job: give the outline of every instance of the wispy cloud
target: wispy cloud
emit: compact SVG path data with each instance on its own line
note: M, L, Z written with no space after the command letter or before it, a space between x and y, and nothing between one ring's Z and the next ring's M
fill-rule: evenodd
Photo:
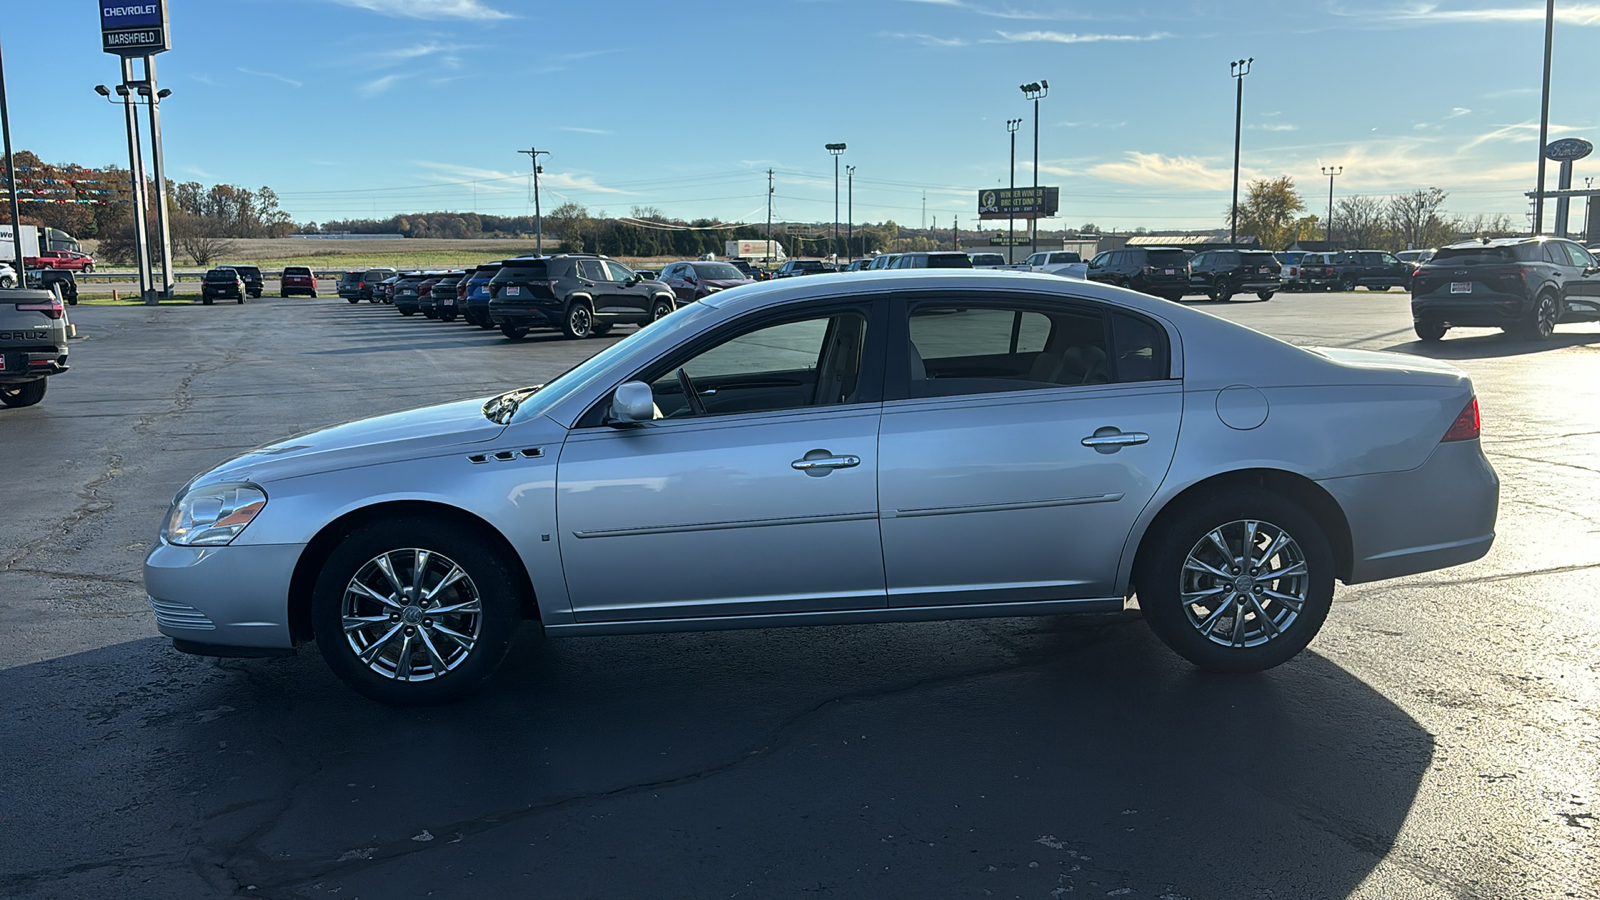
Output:
M1436 3L1414 3L1397 8L1377 10L1340 11L1344 14L1398 21L1414 21L1435 24L1450 22L1471 23L1544 22L1545 12L1540 4L1485 8L1452 8ZM1555 10L1555 21L1565 24L1580 26L1600 26L1600 4L1590 3L1559 4Z
M997 31L998 38L983 39L981 43L1015 43L1042 42L1068 44L1107 42L1132 42L1160 40L1171 36L1166 33L1155 33L1148 35L1105 34L1091 33L1087 34L1052 31L1037 31L1011 32Z
M1072 17L1056 13L1019 10L1009 7L988 6L963 0L902 0L904 2L955 9L991 17L1016 20L1058 20Z
M1467 108L1459 107L1455 107L1443 118L1448 119L1455 118L1460 116L1469 114L1473 111Z
M1066 121L1054 123L1053 127L1118 129L1126 126L1127 122L1123 121L1113 122L1085 121Z
M586 134L603 135L610 135L614 133L610 130L571 126L562 126L557 129L559 130Z
M468 50L476 49L478 45L447 43L430 41L410 45L385 49L371 54L376 59L392 62L396 62L419 59L442 54L451 54Z
M1230 185L1232 174L1231 169L1219 166L1213 167L1200 158L1129 151L1122 161L1098 164L1089 169L1089 174L1104 179L1133 185L1204 190L1222 190Z
M254 70L239 67L237 71L250 75L272 79L285 83L298 88L303 86L303 82L274 73Z
M924 46L937 47L960 47L969 45L971 41L960 38L943 38L922 33L908 33L904 32L898 33L890 32L881 34L880 36L890 38L916 41Z
M1496 126L1490 131L1473 138L1462 147L1463 151L1472 150L1484 144L1497 141L1506 141L1518 143L1537 142L1539 126L1535 120L1519 123ZM1549 133L1553 135L1578 131L1578 127L1550 124Z
M357 88L358 93L364 97L371 97L383 93L406 76L400 74L391 74L368 81Z
M496 20L514 18L509 14L485 5L481 0L330 0L338 4L367 10L388 16L424 19Z
M604 186L599 184L590 176L565 173L547 173L542 176L542 183L553 188L596 193L617 194L630 194L634 192Z
M1298 130L1298 126L1286 123L1264 123L1260 124L1252 124L1246 128L1253 130L1272 132L1288 132Z
M477 191L488 193L514 193L523 191L523 182L532 172L512 172L471 167L452 163L421 160L413 160L411 164L436 172L453 179L462 181L475 182Z

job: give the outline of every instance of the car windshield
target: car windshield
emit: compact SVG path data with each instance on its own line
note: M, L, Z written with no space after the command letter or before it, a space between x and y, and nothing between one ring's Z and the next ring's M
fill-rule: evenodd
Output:
M743 280L745 275L732 265L720 264L712 265L698 265L694 267L699 278L710 280Z
M1448 261L1452 264L1459 265L1505 263L1517 261L1516 246L1498 246L1477 245L1462 247L1448 247L1440 249L1430 261L1437 263Z

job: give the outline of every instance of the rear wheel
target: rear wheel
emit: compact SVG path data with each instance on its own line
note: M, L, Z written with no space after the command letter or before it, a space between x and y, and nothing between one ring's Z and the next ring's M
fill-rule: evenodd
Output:
M348 298L348 302L352 304L359 304L359 298Z
M287 290L280 290L280 298L286 298L290 295Z
M1386 292L1391 289L1391 285L1383 285L1381 286L1370 286L1368 291L1377 291Z
M598 323L593 326L591 333L594 336L603 336L607 334L612 330L614 323Z
M202 300L202 305L213 305L213 298L208 295L203 295Z
M1184 295L1180 292L1169 292L1163 295L1163 298L1171 302L1177 303L1181 302Z
M41 378L34 381L18 384L0 385L0 403L7 407L16 408L34 405L40 402L46 394L48 379Z
M372 523L353 532L332 552L317 578L312 601L313 626L319 649L331 669L352 688L373 700L394 705L422 705L453 701L471 692L498 667L508 648L518 620L518 587L510 567L477 535L450 522L403 518Z
M1271 291L1259 291L1257 294L1258 298L1263 301L1267 301L1273 298L1275 292Z
M1551 337L1560 314L1559 305L1554 295L1545 292L1537 298L1528 319L1522 323L1519 330L1523 337L1533 340L1547 340Z
M672 313L675 309L674 303L663 298L656 301L652 306L650 316L652 322L657 321Z
M16 286L16 279L9 275L0 276L0 289L6 289L8 290Z
M415 314L415 310L401 310L401 314L404 316L409 317Z
M1317 634L1331 607L1334 576L1333 554L1328 539L1317 521L1292 501L1257 487L1218 493L1182 510L1162 525L1141 553L1135 576L1141 611L1153 631L1173 650L1204 670L1233 673L1256 672L1281 664L1301 652Z
M526 336L528 329L522 326L515 326L507 324L503 324L499 326L501 332L505 337L514 341L520 341Z
M1429 343L1441 341L1449 328L1440 322L1414 322L1414 330L1420 340Z
M1358 286L1358 282L1353 278L1345 278L1339 287L1345 292L1354 292Z
M1217 283L1211 292L1211 298L1216 301L1221 302L1226 302L1230 300L1234 292L1232 286L1225 280Z
M569 305L563 324L563 333L570 339L580 339L588 337L592 332L594 326L592 310L586 302L576 301Z

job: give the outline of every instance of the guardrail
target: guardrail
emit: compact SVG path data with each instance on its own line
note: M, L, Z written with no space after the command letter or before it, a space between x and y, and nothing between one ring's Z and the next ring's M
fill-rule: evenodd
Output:
M75 279L81 283L137 282L138 276L137 271L109 271L98 269L93 273L74 272ZM173 277L175 283L190 282L199 283L207 270L175 271ZM319 279L331 278L336 280L346 272L357 270L347 269L313 270L313 275ZM275 270L262 269L262 279L281 280L283 269ZM155 277L159 281L160 273L156 272Z

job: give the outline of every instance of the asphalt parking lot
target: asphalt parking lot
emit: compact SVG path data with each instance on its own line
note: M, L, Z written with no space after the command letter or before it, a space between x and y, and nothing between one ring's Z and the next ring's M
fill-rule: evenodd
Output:
M576 343L542 332L514 345L492 330L397 315L390 306L269 297L240 306L74 307L71 364L38 407L0 411L0 724L0 897L44 897L833 897L1424 898L1600 898L1600 481L1600 326L1564 325L1543 345L1470 329L1425 349L1412 335L1405 294L1363 292L1195 304L1296 343L1391 350L1447 358L1473 375L1482 405L1485 448L1503 481L1497 545L1486 559L1451 570L1338 590L1329 621L1308 652L1276 670L1250 677L1203 676L1166 650L1134 615L545 640L529 625L483 696L446 708L400 711L371 704L341 685L309 646L291 659L218 661L182 656L155 632L138 568L172 495L190 476L247 448L336 422L543 381L633 330Z

